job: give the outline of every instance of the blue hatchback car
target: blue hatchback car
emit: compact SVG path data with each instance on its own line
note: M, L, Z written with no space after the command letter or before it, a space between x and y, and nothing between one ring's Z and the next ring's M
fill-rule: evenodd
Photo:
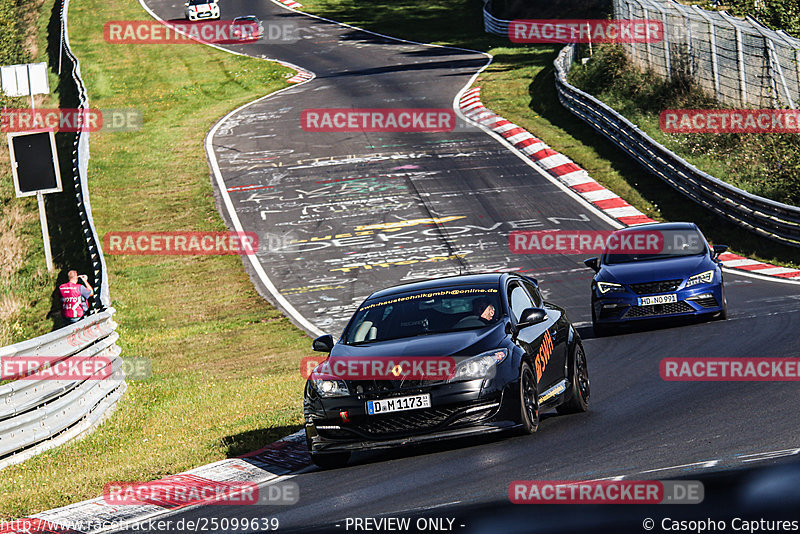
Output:
M583 262L596 272L592 281L592 319L595 335L605 335L619 325L629 322L687 316L700 316L726 318L727 310L721 266L718 256L729 248L724 245L716 245L712 248L694 223L657 223L621 229L613 234L618 244L635 233L660 236L658 250L605 250L602 256L588 259Z

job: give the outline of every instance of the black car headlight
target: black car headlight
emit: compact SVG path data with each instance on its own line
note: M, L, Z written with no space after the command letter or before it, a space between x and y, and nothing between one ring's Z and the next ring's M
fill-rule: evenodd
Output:
M350 393L345 381L341 380L326 378L312 378L311 383L318 394L323 398L348 396Z
M328 359L314 368L309 377L309 382L315 391L323 398L338 397L346 396L350 395L346 382L331 372L331 366Z
M496 372L496 366L504 360L508 354L508 350L504 348L498 348L467 359L463 360L457 364L453 378L450 379L451 382L490 378L494 376Z

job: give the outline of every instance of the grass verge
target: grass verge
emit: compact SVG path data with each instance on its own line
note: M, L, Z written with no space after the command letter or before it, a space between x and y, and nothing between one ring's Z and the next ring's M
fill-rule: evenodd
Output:
M474 85L480 86L483 103L494 112L523 127L588 171L592 177L653 219L661 221L695 221L712 242L730 244L732 252L779 265L800 267L800 251L759 238L701 208L643 169L615 146L565 109L558 100L555 86L553 62L559 49L553 46L515 46L506 39L487 35L483 29L482 0L399 0L394 2L380 1L366 4L357 0L303 0L302 4L305 11L393 36L420 41L463 47L487 52L495 56L492 63L480 76Z
M13 184L8 151L3 148L0 152L0 347L47 333L53 326L51 313L52 299L56 276L47 272L35 197L16 198ZM42 14L48 10L45 0L20 1L16 0L0 0L0 66L43 60L46 48L46 36L43 30L44 26L36 21L47 20ZM28 108L30 104L28 98L11 98L0 94L0 108ZM37 105L47 107L53 102L51 96L36 96Z
M91 435L3 470L0 480L0 518L18 517L99 495L105 482L150 480L255 449L302 427L300 359L310 354L308 338L255 292L238 256L107 256L111 292L124 356L152 359L154 375L145 381L130 381L128 391L114 415ZM97 232L137 230L225 230L215 207L203 145L204 136L217 119L239 105L286 86L288 70L273 63L228 54L197 44L165 45L110 45L103 40L103 25L107 20L149 19L136 1L72 0L69 14L71 44L80 61L92 108L132 107L143 111L144 127L138 132L91 134L90 191Z

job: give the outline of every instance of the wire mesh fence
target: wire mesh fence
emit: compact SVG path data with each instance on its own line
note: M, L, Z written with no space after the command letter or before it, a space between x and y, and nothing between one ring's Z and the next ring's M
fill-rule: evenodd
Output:
M665 77L687 76L724 104L746 107L796 108L800 99L800 41L781 31L771 30L752 18L740 19L723 12L705 11L696 6L684 6L672 0L613 0L614 18L631 19L654 19L663 22L665 30L664 41L639 44L623 43L626 53L633 63L642 68L648 68Z

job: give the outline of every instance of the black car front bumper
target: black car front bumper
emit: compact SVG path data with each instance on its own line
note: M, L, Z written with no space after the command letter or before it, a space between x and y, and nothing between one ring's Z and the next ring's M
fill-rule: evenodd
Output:
M489 391L483 389L481 380L467 382L438 384L429 387L397 389L378 394L365 394L323 399L307 392L305 403L305 427L307 439L311 453L334 452L395 447L494 432L518 426L519 412L519 380ZM372 415L366 414L366 402L370 400L421 394L431 394L431 407L427 408Z

